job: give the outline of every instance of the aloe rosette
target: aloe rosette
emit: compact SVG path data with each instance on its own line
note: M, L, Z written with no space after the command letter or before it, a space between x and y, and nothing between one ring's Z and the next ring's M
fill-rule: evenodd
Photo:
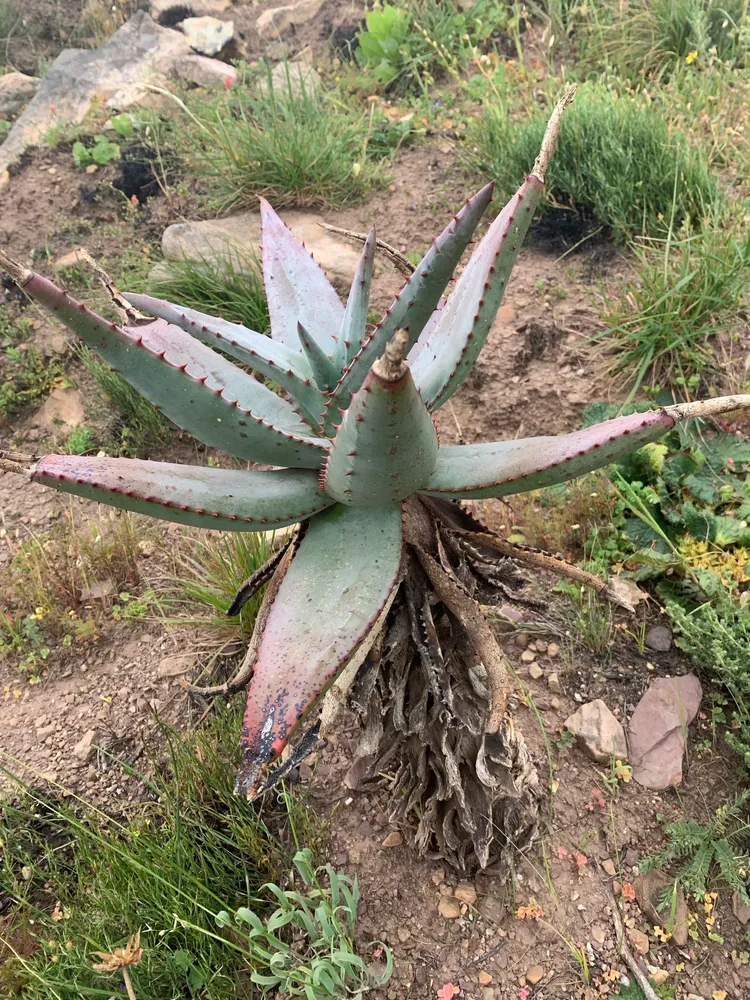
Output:
M52 455L33 462L29 470L32 481L117 507L192 526L237 531L263 531L300 523L304 525L259 633L243 728L239 790L250 795L258 788L261 769L280 754L301 717L372 637L404 577L405 511L416 497L427 506L469 498L497 497L554 484L599 468L669 431L691 408L677 405L622 417L564 436L440 447L432 416L463 385L485 343L525 235L544 190L544 176L559 125L559 108L534 169L486 231L446 299L446 288L493 196L491 183L470 198L434 242L378 325L368 330L367 313L376 247L374 230L365 241L357 273L345 305L320 268L265 200L262 204L262 263L271 324L270 336L146 295L125 295L134 311L123 325L107 322L43 277L0 255L1 263L32 298L44 306L181 429L235 458L272 466L271 471L189 467L156 461ZM281 388L279 393L248 372L247 368ZM424 569L435 583L437 569L427 560Z

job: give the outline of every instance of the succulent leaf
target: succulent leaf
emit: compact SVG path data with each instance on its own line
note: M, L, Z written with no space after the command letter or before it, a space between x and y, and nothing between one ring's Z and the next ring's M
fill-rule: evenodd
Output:
M159 407L170 420L207 444L241 458L282 466L318 468L328 448L328 442L311 435L309 427L300 420L289 403L221 356L182 330L160 319L139 327L119 327L99 317L54 284L38 274L32 273L23 284L25 291L77 334L146 398Z
M122 509L197 527L237 531L262 531L294 524L331 506L333 501L319 490L316 471L306 469L263 471L233 470L129 459L52 455L39 460L30 476L35 482Z
M439 302L465 249L469 243L479 221L491 199L494 186L491 182L466 202L440 236L436 239L379 324L363 342L361 350L351 361L329 403L329 408L337 419L338 411L347 408L351 396L363 383L371 367L382 354L387 343L398 329L408 329L410 346L415 343Z
M365 338L370 290L374 268L376 245L376 231L373 225L364 243L358 267L350 291L338 339L334 360L340 370L346 368L359 351Z
M236 789L251 797L257 787L260 768L280 754L298 720L348 661L376 621L399 580L402 545L401 506L360 509L349 509L338 505L311 520L270 611L258 652L249 689L241 739L242 759Z
M327 391L334 388L339 378L339 371L331 359L324 352L310 335L302 323L298 323L298 336L318 388L322 390Z
M327 355L333 355L344 314L344 307L337 293L320 267L265 200L261 198L262 246L263 277L268 301L272 338L294 350L301 351L297 325L300 321Z
M471 371L490 331L523 240L543 192L543 183L532 173L495 220L467 264L439 317L425 330L411 358L414 379L428 407L434 409L444 404L460 386Z
M407 334L403 331L399 350L398 334L387 347L385 355L375 363L364 384L355 395L336 434L322 478L325 491L342 503L354 506L375 506L399 501L426 485L437 460L438 448L437 434L430 415L418 394L408 367L403 361L401 352L405 349Z
M458 498L477 498L498 497L540 488L569 480L602 467L657 439L674 427L676 416L662 409L618 417L570 434L490 443L443 447L439 449L436 468L423 491L429 494L449 493Z
M325 404L325 398L312 383L312 373L305 359L296 351L246 327L164 300L141 294L124 293L123 297L138 310L163 319L192 335L205 344L230 356L247 365L285 389L304 411L306 418L314 428L319 428L318 418Z

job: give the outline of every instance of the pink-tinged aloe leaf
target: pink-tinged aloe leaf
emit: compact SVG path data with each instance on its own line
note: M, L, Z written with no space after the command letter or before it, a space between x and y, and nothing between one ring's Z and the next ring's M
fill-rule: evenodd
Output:
M327 416L324 433L330 433L331 422L339 422L338 414L346 409L353 393L362 385L371 367L384 350L386 344L398 329L405 328L409 334L409 347L415 343L439 303L456 267L492 197L493 187L491 182L467 201L440 236L435 239L429 250L406 283L385 316L364 341L360 350L344 373L328 405L331 416Z
M333 355L344 314L344 307L337 293L320 267L304 247L294 236L265 199L261 199L262 247L263 276L268 302L272 338L294 350L301 351L296 323L301 322L326 355Z
M27 272L22 283L24 290L79 336L140 393L161 409L170 420L208 445L237 457L279 466L318 468L330 444L311 435L309 427L299 419L291 404L183 330L160 319L139 327L120 327L102 319L48 280L32 272Z
M543 183L532 173L494 221L463 271L436 322L423 332L421 339L409 359L415 381L427 405L432 409L442 406L460 386L471 371L486 340L502 299L523 240L543 192Z
M357 271L352 283L338 339L334 361L340 369L344 369L359 352L366 335L366 330L370 291L374 268L376 245L376 231L374 225L368 235L363 247Z
M402 330L386 348L386 354L376 362L363 385L355 395L335 436L328 460L321 475L324 490L342 503L357 506L377 506L400 501L426 485L435 466L438 453L437 435L431 416L419 396L407 365L403 361L406 335Z
M523 492L567 481L607 465L657 439L674 427L679 416L663 409L618 417L566 435L543 437L471 445L440 447L438 454L437 465L423 492L430 494L451 494L458 498L488 498Z
M282 387L297 402L311 426L317 430L319 417L326 400L313 383L310 367L300 354L264 335L237 324L164 300L141 294L123 293L123 297L138 310L163 319L189 333L204 343L242 362Z
M197 527L237 531L263 531L294 524L331 506L333 501L319 490L316 471L306 469L263 471L243 471L129 459L52 455L39 460L32 471L31 480L50 487L123 509Z
M363 642L385 606L399 580L402 545L401 506L373 508L347 508L339 505L312 519L271 608L259 647L249 688L241 740L242 760L235 789L249 798L257 791L261 768L280 754L301 716L322 693Z

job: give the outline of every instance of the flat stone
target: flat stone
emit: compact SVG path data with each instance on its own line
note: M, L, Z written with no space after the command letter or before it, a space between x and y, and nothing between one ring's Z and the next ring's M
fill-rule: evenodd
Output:
M559 645L553 642L548 645L547 651L547 655L551 658L555 658L559 655L560 649Z
M525 649L521 656L521 661L525 663L530 663L535 660L537 655L536 651L529 649Z
M638 904L647 920L651 923L662 927L672 936L672 940L677 947L685 947L688 940L688 909L682 889L678 886L674 897L670 897L670 905L659 908L666 889L672 890L675 882L657 869L652 869L632 880Z
M40 81L38 78L29 76L23 73L14 71L0 76L0 113L7 117L15 116L34 96L39 86Z
M77 248L64 253L55 259L52 264L52 268L56 271L74 268L80 266L86 266L86 262L85 258Z
M94 748L93 744L96 737L96 731L90 728L79 741L73 749L73 755L78 759L85 762L94 752Z
M477 898L477 893L475 887L469 883L460 883L454 891L454 896L461 902L471 906L475 905Z
M614 877L617 873L616 867L614 863L611 859L607 859L602 862L602 868L606 874L610 877Z
M495 924L500 924L506 915L506 908L500 897L489 895L480 900L478 907L478 911L485 920Z
M253 265L253 255L260 260L261 227L259 212L246 212L223 219L172 224L164 232L162 238L162 252L167 261L177 262L186 260L209 267L218 262L229 262L238 273L247 273ZM321 217L311 212L291 211L283 213L283 219L296 238L301 241L340 291L348 291L357 268L360 256L358 251L336 239L317 224Z
M737 920L744 926L750 922L750 907L742 901L739 893L735 890L732 895L732 910Z
M175 59L191 51L183 33L160 27L144 10L139 10L97 50L67 49L59 54L42 80L35 95L18 118L0 149L0 184L8 181L8 166L16 161L28 146L40 143L51 128L61 122L81 123L87 115L95 98L107 107L121 110L136 103L150 94L148 83L167 82Z
M529 670L529 676L534 680L538 680L544 676L542 668L535 662L530 665Z
M85 419L85 411L81 394L78 389L71 387L58 387L52 389L44 403L34 416L34 422L38 427L66 435L75 428L81 425Z
M391 848L398 847L403 845L403 835L398 831L391 831L385 838L382 843L382 847L387 848Z
M549 688L552 692L556 693L561 693L561 686L558 674L557 672L553 672L548 675L547 682Z
M188 81L206 89L229 89L238 83L238 72L234 67L220 60L197 54L190 54L179 57L176 61L173 68L174 74L180 78Z
M586 754L594 760L601 763L610 761L612 757L622 760L627 759L627 746L623 727L606 705L600 698L583 705L565 721L564 726L575 733L579 744Z
M297 0L297 2L270 9L265 10L260 14L255 26L259 34L274 36L282 34L294 25L307 23L317 15L325 0Z
M283 62L276 65L271 72L270 85L268 77L261 77L257 86L262 94L272 91L277 100L287 97L297 98L304 94L309 96L313 95L320 89L322 82L320 76L312 66L302 62Z
M179 676L187 672L194 667L197 661L197 657L193 654L173 654L162 658L157 668L157 675L163 677L170 677Z
M635 951L640 955L646 955L648 952L650 947L650 943L647 935L642 931L635 929L627 929L627 935Z
M606 929L597 924L592 925L590 930L592 941L596 943L599 947L603 946L607 936Z
M491 984L493 980L493 976L485 970L480 970L477 977L479 985L483 986L487 986Z
M215 56L234 38L234 23L230 21L224 21L213 16L207 16L189 17L182 21L179 26L192 49L206 56Z
M657 790L675 786L682 781L682 763L687 728L695 717L699 709L702 693L700 681L693 673L678 677L656 678L643 696L630 719L629 730L630 756L634 779L643 786Z
M440 916L447 920L457 919L461 914L461 904L457 899L451 896L441 896L439 901L438 908Z
M646 647L652 650L660 652L668 652L672 646L672 633L670 629L663 625L657 625L651 627L647 632L645 638L645 643Z
M534 985L538 984L545 974L543 966L539 965L535 965L526 972L525 976L527 983L533 986Z

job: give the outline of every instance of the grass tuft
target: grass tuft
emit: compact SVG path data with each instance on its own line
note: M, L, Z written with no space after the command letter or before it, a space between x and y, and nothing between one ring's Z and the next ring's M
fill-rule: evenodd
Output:
M717 185L701 152L691 149L683 135L671 129L662 112L638 97L616 93L598 84L582 85L562 124L558 147L547 177L547 204L592 215L611 230L613 237L620 243L646 232L654 237L686 222L699 222L720 198ZM501 204L510 197L533 164L545 130L549 110L541 108L522 120L511 118L506 107L492 105L470 130L466 157L470 167L498 183L497 201Z

